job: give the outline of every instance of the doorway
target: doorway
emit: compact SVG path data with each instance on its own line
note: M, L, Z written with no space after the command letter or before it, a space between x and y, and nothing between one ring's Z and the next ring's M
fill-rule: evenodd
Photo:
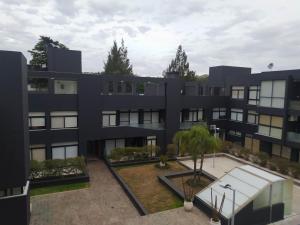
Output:
M87 144L87 158L91 160L93 159L97 160L99 159L103 159L103 147L102 142L98 140L93 140L95 141L88 141Z

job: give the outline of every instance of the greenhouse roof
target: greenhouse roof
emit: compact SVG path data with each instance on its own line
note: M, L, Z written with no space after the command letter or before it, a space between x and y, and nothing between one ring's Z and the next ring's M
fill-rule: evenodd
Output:
M240 167L235 168L230 171L222 177L200 192L196 194L196 197L203 201L208 205L211 206L211 196L213 196L213 201L214 203L217 196L217 204L219 209L224 192L225 194L225 198L223 206L221 213L225 218L230 218L232 214L233 198L233 191L225 188L221 186L228 184L232 187L231 188L236 190L235 201L235 214L239 211L249 203L255 199L257 195L261 193L266 187L273 183L284 180L284 178L274 175L265 171L249 165L245 165Z

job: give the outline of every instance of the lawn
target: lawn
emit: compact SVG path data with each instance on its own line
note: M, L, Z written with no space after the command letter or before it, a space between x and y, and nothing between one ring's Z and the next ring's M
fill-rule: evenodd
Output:
M159 182L157 176L166 174L172 172L185 171L187 169L178 163L173 161L168 163L169 167L166 169L160 169L156 167L153 163L149 164L137 165L134 166L120 167L116 169L117 173L124 179L127 184L149 213L153 213L170 209L180 207L183 205L182 200L174 194L164 185Z
M33 196L47 194L58 192L62 192L67 191L80 189L87 188L89 187L89 183L85 182L81 182L83 183L78 183L62 185L52 186L47 187L35 188L30 190L30 196Z

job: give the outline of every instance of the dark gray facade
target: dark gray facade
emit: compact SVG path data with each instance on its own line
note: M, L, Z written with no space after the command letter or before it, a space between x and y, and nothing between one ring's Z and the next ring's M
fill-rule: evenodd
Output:
M27 67L25 57L19 52L14 52L0 51L0 91L1 113L0 122L1 126L0 133L1 137L0 142L1 149L0 152L0 200L1 224L12 225L18 224L22 225L28 224L29 220L29 197L28 192L29 184L28 180L29 164L29 149L28 122L27 118L28 114L27 76Z
M43 78L47 80L47 91L42 93L36 92L29 92L29 112L45 112L45 125L44 129L30 131L30 145L45 145L47 160L52 158L52 143L61 143L78 142L78 154L87 156L90 151L101 157L106 148L104 140L120 139L125 140L125 145L136 144L144 144L149 136L156 138L156 144L164 150L178 130L188 128L195 124L204 122L209 125L213 124L220 128L222 138L245 145L247 141L259 141L259 150L272 154L272 146L288 149L289 159L298 161L300 144L295 138L288 138L288 132L291 137L298 136L298 118L300 114L297 109L290 107L292 100L296 105L300 94L298 90L300 74L299 70L262 72L258 74L251 74L251 68L224 66L211 67L207 81L191 82L186 82L180 79L177 74L170 74L165 78L156 78L119 75L81 74L80 52L75 51L52 49L48 53L49 63L47 71L36 71L32 70L28 71L29 78ZM257 104L250 104L250 89L256 86L260 89L261 81L279 81L285 81L284 107L262 107L259 102L259 89L258 91ZM51 113L60 111L76 111L78 115L78 123L76 129L51 129ZM273 136L263 135L259 132L259 121L260 115L268 115L275 119L282 118L283 122L281 129L282 138L274 138ZM55 82L60 80L69 81L76 81L78 91L74 94L62 94L55 91ZM154 126L144 125L144 118L149 110L159 112L159 123ZM122 124L122 111L131 112L136 112L138 116L138 124ZM102 112L116 112L116 125L103 127ZM215 119L216 109L225 110L226 115ZM256 114L256 123L249 123L250 113ZM202 117L197 119L192 117L199 114L198 109L202 109ZM242 96L232 96L242 92ZM55 60L55 66L49 62ZM295 118L292 123L289 118ZM142 85L143 92L139 93ZM131 141L136 138L140 141ZM235 88L241 88L235 92ZM237 115L237 119L231 118ZM277 97L273 97L275 102Z

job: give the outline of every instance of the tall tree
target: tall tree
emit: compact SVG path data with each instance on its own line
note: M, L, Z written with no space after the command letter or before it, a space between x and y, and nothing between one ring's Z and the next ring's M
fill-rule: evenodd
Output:
M128 58L128 51L124 44L124 40L122 39L121 45L120 48L115 40L113 44L113 45L108 54L107 60L104 64L104 73L111 74L116 74L133 75L133 71L132 66L129 59Z
M45 36L40 36L39 40L36 44L33 49L28 51L30 53L31 53L32 58L29 65L38 66L40 67L47 64L47 49L49 46L58 48L67 49L68 49L65 45L57 41L55 41L49 37Z
M189 69L189 64L187 60L187 55L183 49L181 45L179 45L177 50L175 58L171 60L171 62L168 67L163 73L164 77L167 72L178 72L180 77L184 78L188 80L194 80L196 76L196 72Z

